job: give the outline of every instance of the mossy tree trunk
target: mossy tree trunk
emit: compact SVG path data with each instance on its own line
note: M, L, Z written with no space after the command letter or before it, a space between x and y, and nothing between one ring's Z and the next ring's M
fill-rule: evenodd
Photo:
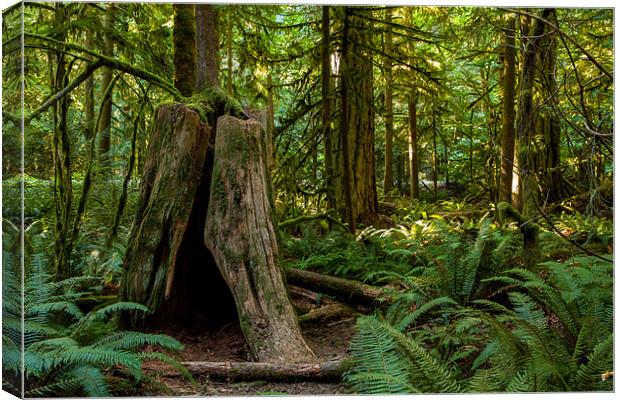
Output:
M104 93L113 79L113 69L109 67L103 67L103 71L101 85L101 94L102 100L100 112L99 123L97 129L100 137L99 142L99 160L102 165L108 165L111 146L112 110L112 96L103 99ZM109 57L113 57L114 49L114 42L112 32L114 28L115 12L115 3L110 3L107 7L104 18L103 51L103 55Z
M558 110L557 81L556 83L556 61L557 33L546 26L545 36L541 44L542 49L541 54L542 74L541 74L543 98L548 99L546 107L542 107L543 129L542 133L546 147L541 156L541 176L544 186L543 188L548 202L555 202L560 200L564 197L565 193L561 168L561 154L560 150L561 140L561 127L559 117L557 116ZM555 20L555 9L550 11L550 16Z
M255 359L262 362L292 363L313 361L315 356L302 337L296 316L287 293L286 283L282 272L277 265L278 249L269 195L271 191L267 163L267 150L265 134L257 121L244 121L228 116L218 118L212 183L205 232L205 243L212 253L222 274L234 296L241 327Z
M330 28L330 6L322 5L321 40L321 88L322 116L324 147L325 173L325 185L327 193L327 198L328 208L335 208L335 199L333 183L334 177L332 133L331 125L332 123L332 97L331 93L332 89L331 78L331 62L330 58L331 54L330 43L331 39Z
M334 144L338 150L335 154L335 165L340 165L342 185L335 185L335 194L339 212L351 226L351 231L355 230L354 224L359 222L370 226L378 220L378 202L376 188L374 140L375 133L374 122L373 74L370 39L369 35L371 11L363 8L344 7L341 56L339 69L340 81L340 128L339 143Z
M534 20L530 35L524 38L524 47L519 86L518 113L517 118L518 153L518 161L520 176L519 184L520 186L521 212L526 219L534 217L537 212L539 200L539 188L537 180L537 154L540 150L536 138L536 128L535 124L537 119L536 111L534 107L534 96L537 60L540 56L541 49L540 45L544 31L544 24L538 20ZM543 9L540 16L545 20L549 15L551 9Z
M514 106L515 96L515 92L514 88L515 82L515 37L516 33L515 26L515 19L514 15L510 15L506 25L504 36L505 38L504 51L503 94L502 134L501 148L500 169L499 201L503 201L512 204L511 197L512 193L515 141L515 110Z
M393 188L393 140L394 133L393 110L393 84L392 61L389 57L384 57L385 83L385 146L384 175L384 194L388 194ZM391 26L386 24L385 28L386 30L385 35L384 52L387 54L393 54L392 35ZM385 11L385 19L387 23L391 23L392 15L392 9L388 7Z
M219 87L219 58L218 54L219 48L219 38L218 15L215 4L195 4L195 37L197 57L196 68L196 80L195 87L198 92L207 87Z
M184 96L188 97L192 95L196 81L195 80L196 51L195 32L195 16L194 5L188 4L173 4L174 16L173 38L174 52L174 65L175 69L174 84L176 89Z
M67 116L69 105L69 96L63 96L53 107L54 128L53 137L54 187L55 218L54 239L54 262L56 279L60 280L68 278L72 275L70 267L71 243L69 239L70 235L70 217L72 206L72 191L71 168L69 133L67 125ZM50 75L51 85L54 93L59 91L68 84L68 74L65 54L61 51L50 54ZM66 37L65 25L68 21L68 13L64 4L56 3L54 21L59 30L54 39L64 41Z
M418 158L417 129L417 94L413 89L408 96L408 122L409 128L408 147L408 162L410 174L410 192L411 198L418 198L419 194Z
M121 299L137 302L145 305L156 313L151 317L155 320L189 322L197 309L208 307L209 316L219 313L232 299L202 239L208 202L211 169L213 164L212 144L214 131L201 117L199 113L182 104L160 106L157 111L141 182L139 203L124 261L124 275L120 293ZM146 315L129 315L125 322L132 326L140 325ZM219 305L214 307L215 300Z

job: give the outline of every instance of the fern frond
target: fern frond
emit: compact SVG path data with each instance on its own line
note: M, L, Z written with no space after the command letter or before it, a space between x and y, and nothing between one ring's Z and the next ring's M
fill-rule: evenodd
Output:
M145 313L149 313L151 311L145 306L137 303L131 302L117 302L103 307L89 313L86 317L92 321L104 321L108 320L111 316L119 312L130 311L140 311Z
M158 346L170 350L180 351L183 349L183 345L175 339L166 335L124 331L106 336L92 344L92 347L116 350L125 350L136 349L146 345Z
M404 317L397 326L399 330L404 332L410 325L416 323L419 319L421 317L435 308L447 305L457 305L457 303L452 299L446 296L442 296L425 303L415 310Z
M393 394L416 393L420 392L405 379L387 374L378 372L360 372L358 373L349 375L346 380L348 384L352 385L354 388L356 393L371 394Z
M65 301L60 301L58 302L46 302L38 304L33 305L26 308L26 314L45 314L53 312L63 312L68 315L78 320L84 316L78 306L73 303Z
M408 365L396 351L396 343L383 324L375 316L364 316L357 319L357 331L350 342L350 349L354 362L354 366L345 376L345 381L350 384L356 392L365 393L402 393L410 388L403 384L408 382ZM364 374L365 378L359 378L360 374ZM365 379L374 375L375 379Z
M415 382L415 386L427 391L434 393L456 393L460 391L460 386L449 369L445 368L439 360L434 357L414 340L397 329L387 324L383 323L384 329L386 329L407 355L412 366L412 382ZM421 379L423 381L422 385L419 384Z
M572 381L572 382L577 390L591 390L596 388L595 384L601 381L601 374L606 371L613 370L613 334L609 334L603 341L597 344L592 352L588 357L588 362L579 366L576 374Z
M547 320L543 311L539 308L531 297L525 294L518 292L509 292L508 296L511 302L513 303L516 314L522 319L534 325L537 329L544 330L547 326Z

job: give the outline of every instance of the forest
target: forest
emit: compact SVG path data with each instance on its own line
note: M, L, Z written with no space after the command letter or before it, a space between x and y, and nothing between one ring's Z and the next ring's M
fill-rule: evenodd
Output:
M544 392L613 392L613 240L614 10L610 8L568 8L285 5L21 2L2 11L2 389L20 397L61 397Z

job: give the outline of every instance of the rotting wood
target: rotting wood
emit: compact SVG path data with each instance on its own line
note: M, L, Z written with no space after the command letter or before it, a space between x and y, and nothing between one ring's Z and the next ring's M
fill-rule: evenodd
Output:
M210 138L212 133L208 124L201 121L199 113L181 104L160 106L156 113L155 127L151 135L147 159L142 176L140 200L124 262L124 274L120 292L120 299L142 303L155 312L171 295L179 250L186 233L195 200L195 196L202 176ZM133 316L127 321L132 326L139 322L138 316Z
M193 376L206 375L212 379L223 379L231 381L254 381L263 380L271 382L282 381L311 381L336 382L340 381L349 364L347 359L314 363L285 364L281 363L251 362L220 362L190 361L182 363ZM173 370L159 370L163 376L170 377L181 376L180 372Z
M330 276L304 270L289 268L285 272L288 283L331 295L346 302L358 303L371 306L383 303L388 303L392 300L389 295L385 294L381 288L365 284L357 281Z
M318 308L311 310L305 314L299 316L299 321L303 324L321 322L328 322L359 314L354 309L340 303L331 303Z
M286 289L284 277L276 262L278 258L277 236L272 217L272 207L269 195L271 188L267 166L267 149L264 132L257 121L243 121L233 117L225 116L218 118L213 172L204 238L205 244L211 251L219 269L234 297L240 321L240 326L255 359L262 362L311 362L316 360L315 355L305 342L299 328L299 324Z

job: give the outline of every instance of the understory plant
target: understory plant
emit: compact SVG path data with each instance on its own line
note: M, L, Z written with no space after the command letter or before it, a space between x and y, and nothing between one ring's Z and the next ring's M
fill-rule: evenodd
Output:
M116 318L118 313L124 311L150 312L147 308L139 304L127 302L114 302L86 311L79 306L79 300L93 293L86 288L98 285L101 278L88 276L77 277L55 282L50 273L46 255L41 251L26 254L22 291L20 264L12 252L3 251L3 354L2 358L3 374L3 387L16 394L20 394L23 376L24 396L29 397L76 396L111 396L115 388L111 384L118 375L130 378L136 384L145 378L141 368L144 361L151 359L159 360L175 367L188 377L186 369L167 352L178 352L183 347L177 340L165 335L118 330ZM146 346L163 351L145 351Z
M474 243L457 236L446 236L444 242L426 250L431 260L426 265L413 267L410 273L402 277L400 285L407 290L395 294L400 298L383 313L360 317L357 322L357 331L350 344L354 365L345 377L352 391L358 393L412 393L584 391L613 390L613 384L609 377L613 367L613 265L593 256L579 255L564 261L545 261L530 270L519 267L511 256L518 245L518 238L509 233L494 229L488 224L482 224Z

